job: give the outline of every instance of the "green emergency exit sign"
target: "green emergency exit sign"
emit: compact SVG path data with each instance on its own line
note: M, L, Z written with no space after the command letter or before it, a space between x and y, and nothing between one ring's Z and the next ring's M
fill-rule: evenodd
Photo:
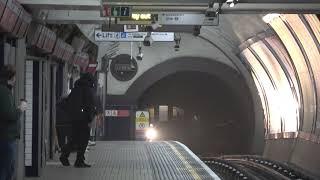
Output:
M110 9L109 13L110 12L109 16L116 17L130 17L131 15L131 7L129 6L111 6Z

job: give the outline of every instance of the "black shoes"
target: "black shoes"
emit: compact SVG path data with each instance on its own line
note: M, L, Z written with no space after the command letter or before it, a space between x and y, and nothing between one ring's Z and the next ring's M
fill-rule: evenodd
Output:
M88 164L87 164L83 161L76 161L74 165L74 167L79 168L89 168L92 166Z
M76 160L75 164L74 165L75 168L88 168L92 166L90 165L85 163L84 160ZM65 156L60 156L60 157L59 159L63 166L70 166L70 162L69 162L68 158L64 157Z
M68 158L62 157L62 156L59 158L61 163L62 163L63 166L70 166L70 164Z

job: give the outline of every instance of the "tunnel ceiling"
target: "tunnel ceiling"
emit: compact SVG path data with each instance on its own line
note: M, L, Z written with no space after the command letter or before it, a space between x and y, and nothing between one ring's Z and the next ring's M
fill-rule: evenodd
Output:
M107 46L111 44L107 42L103 43L98 43L94 41L94 30L101 27L101 24L106 23L106 19L100 16L101 4L99 0L91 0L87 1L79 0L67 0L69 1L61 0L19 0L23 5L34 12L33 16L37 17L41 14L45 14L49 24L50 23L69 23L78 24L78 26L81 30L88 38L92 42L106 49ZM269 3L270 8L274 7L273 3L297 3L297 0L243 0L233 8L256 10L254 14L232 14L232 8L228 8L226 4L222 7L224 8L220 20L220 25L215 27L202 27L202 34L207 34L206 38L211 41L215 41L218 37L223 44L228 44L229 50L236 51L238 46L244 41L259 33L269 28L261 19L263 15L256 14L257 13L266 12L258 10L262 7L257 3ZM203 12L207 7L208 0L200 0L195 2L191 0L179 0L174 2L167 0L134 0L136 1L129 0L125 1L121 0L106 1L102 0L103 3L114 4L125 4L138 5L140 8L139 3L149 3L150 7L152 7L158 3L163 4L168 6L178 4L188 8L192 4L195 8L200 7L205 8L200 12ZM307 0L303 2L311 4L301 6L300 4L294 4L294 6L288 6L278 7L278 10L288 10L292 9L300 11L304 8L310 9L319 4L312 4L318 0ZM264 9L268 9L269 6L263 6ZM183 31L185 27L181 27L181 31ZM175 30L179 32L179 27ZM228 14L223 14L227 12Z
M81 0L18 0L23 4L29 6L27 7L42 8L50 8L55 7L55 9L64 9L68 8L73 9L97 9L100 5L100 0L86 0L87 1ZM128 4L150 3L151 4L177 4L177 3L185 5L196 4L202 4L206 5L211 0L197 0L196 2L193 0L177 0L175 1L167 0L116 0L101 0L104 3ZM258 3L256 4L263 3L302 3L302 1L298 0L241 0L238 2L243 3ZM318 0L304 0L303 3L318 3ZM75 7L70 7L72 5ZM227 0L223 0L221 1L225 1Z
M201 29L201 33L204 37L210 41L215 42L219 41L227 48L226 51L237 53L239 45L244 41L269 28L267 24L262 21L263 15L252 14L232 15L230 14L220 15L220 22L219 26L203 26ZM78 24L77 26L81 29L82 33L92 42L100 46L102 51L106 50L108 46L112 44L112 42L94 42L94 30L102 26L95 24ZM177 32L185 32L185 26L175 26L174 29ZM182 39L182 44L189 44L193 41L187 41ZM143 51L147 51L149 49L144 47ZM194 51L192 48L188 51ZM155 42L153 46L157 46ZM168 46L170 46L171 43L168 43ZM193 35L189 32L190 36ZM170 26L168 29L170 30Z

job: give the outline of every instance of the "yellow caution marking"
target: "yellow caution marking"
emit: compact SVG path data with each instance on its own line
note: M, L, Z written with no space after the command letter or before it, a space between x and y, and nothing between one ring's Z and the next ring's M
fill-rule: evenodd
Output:
M201 178L197 172L198 171L195 171L193 167L189 164L185 157L177 150L177 148L170 143L168 142L164 142L168 144L177 156L182 162L186 168L188 170L195 180L201 180Z

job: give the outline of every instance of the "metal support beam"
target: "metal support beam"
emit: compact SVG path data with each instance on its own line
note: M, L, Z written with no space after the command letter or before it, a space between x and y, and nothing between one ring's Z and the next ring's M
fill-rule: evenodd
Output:
M49 10L48 15L45 21L50 24L103 24L107 22L109 18L105 17L100 17L100 11L95 11L75 10ZM114 20L114 18L111 19Z
M312 13L316 14L320 13L320 3L281 3L273 4L267 3L269 4L261 3L240 3L235 5L235 6L231 8L226 4L223 5L221 9L221 14L253 14L276 13L287 13L291 14L296 13ZM143 13L143 12L147 13L147 12L151 13L156 12L172 12L176 11L195 12L204 12L209 8L206 6L172 6L166 5L168 6L133 6L133 12L139 12Z
M105 4L125 5L148 5L152 6L165 5L171 5L182 6L189 5L193 6L199 4L206 5L210 2L214 2L216 3L220 1L221 2L225 2L228 0L196 0L198 1L190 0L174 0L176 1L168 0L160 0L162 1L156 0L136 0L132 1L128 0L127 1L121 0L102 0L102 3ZM280 3L302 3L300 4L307 3L319 3L319 0L240 0L241 3L257 3L255 4L262 3L271 3L275 4Z
M225 3L222 8L222 13L231 13L235 14L240 13L246 14L250 13L254 14L269 13L320 13L320 5L319 0L304 0L303 3L296 0L243 0L232 8L231 8ZM200 0L195 3L194 4L194 0L179 0L172 2L171 0L167 2L161 1L160 3L155 0L150 0L146 2L142 2L138 0L135 2L126 2L122 0L114 0L110 2L105 0L103 0L102 4L111 5L125 5L132 6L134 12L174 11L200 12L204 12L208 7L208 0ZM100 0L19 0L20 3L32 9L40 9L63 10L101 10L101 4ZM215 5L217 6L217 2Z
M46 10L46 16L44 19L40 17L43 20L50 24L102 24L109 23L109 20L111 20L111 24L115 24L115 18L100 17L100 10ZM287 5L269 6L247 6L245 7L240 5L231 9L232 8L222 8L222 16L225 14L256 14L279 13L311 13L320 14L320 4L311 6L307 6L305 5L299 9L297 7L286 4ZM134 13L138 12L142 12L155 13L163 14L163 12L174 12L178 13L189 14L189 13L194 15L199 14L204 14L206 8L198 8L196 12L194 6L193 11L186 11L186 9L182 7L152 7L154 8L142 6L137 6L132 9ZM118 20L117 24L149 24L147 21L145 22L124 21L124 22ZM192 19L189 20L193 23ZM165 26L166 24L161 23ZM192 16L189 17L192 18Z
M31 9L46 9L65 10L98 10L101 8L101 4L100 0L18 0L21 4Z

